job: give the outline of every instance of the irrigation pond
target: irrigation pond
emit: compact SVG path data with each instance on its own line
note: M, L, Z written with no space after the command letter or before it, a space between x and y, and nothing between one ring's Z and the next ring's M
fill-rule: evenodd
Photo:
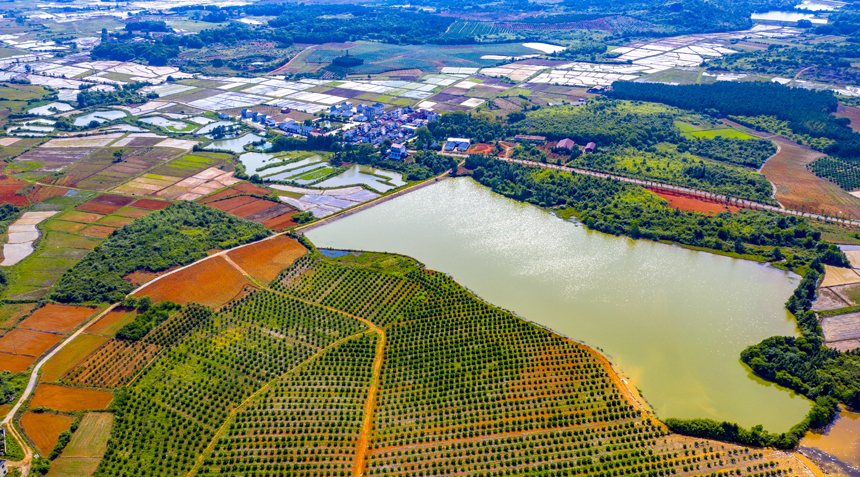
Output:
M509 200L466 178L455 178L434 184L307 232L307 236L319 247L401 253L418 259L434 270L444 271L488 301L575 340L579 340L603 351L629 380L638 386L660 417L703 417L733 421L745 426L760 424L772 432L784 431L802 419L810 407L807 400L757 378L739 361L740 350L769 336L796 334L796 324L782 305L798 283L797 276L764 265L647 241L636 241L595 232L538 207Z

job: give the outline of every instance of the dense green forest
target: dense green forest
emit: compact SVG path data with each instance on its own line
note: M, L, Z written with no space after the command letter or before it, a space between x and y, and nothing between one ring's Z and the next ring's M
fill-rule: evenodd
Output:
M438 141L444 141L449 137L459 137L470 138L475 141L480 142L492 141L505 136L506 132L503 125L489 118L479 115L458 111L442 115L439 119L430 123L428 127L434 138Z
M180 202L139 219L115 232L60 278L51 295L52 299L67 303L119 301L135 287L123 278L130 273L139 270L158 272L174 266L186 265L206 256L209 250L230 248L265 237L269 232L261 225L236 218L220 211L191 202Z
M846 119L833 116L838 104L832 92L788 87L774 83L752 82L721 82L705 85L670 85L651 83L616 82L610 95L615 98L653 101L708 114L753 117L772 117L781 122L794 133L806 137L827 139L823 151L840 160L853 163L860 158L860 134L852 132ZM769 124L774 121L752 124L758 126ZM837 176L824 176L836 180Z

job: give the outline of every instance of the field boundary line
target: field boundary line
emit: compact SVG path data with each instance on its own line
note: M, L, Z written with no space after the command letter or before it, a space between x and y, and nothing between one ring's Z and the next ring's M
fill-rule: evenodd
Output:
M365 475L365 469L367 465L367 460L368 452L373 426L373 422L381 378L381 372L384 359L384 351L386 343L386 337L385 333L382 329L377 327L376 332L379 337L376 348L376 352L372 368L371 380L364 408L364 418L361 431L356 446L356 452L353 467L353 477L361 477Z
M364 330L354 334L340 339L321 349L300 363L274 378L266 383L232 409L222 424L216 431L209 443L202 453L195 460L195 465L187 472L186 477L190 477L196 475L202 465L205 458L211 454L218 439L223 436L228 427L233 421L238 412L244 408L263 393L268 390L278 381L296 371L300 370L326 353L348 342L374 332L371 330Z

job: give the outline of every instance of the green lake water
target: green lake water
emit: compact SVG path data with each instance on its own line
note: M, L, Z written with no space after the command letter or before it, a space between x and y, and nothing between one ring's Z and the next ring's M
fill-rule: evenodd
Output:
M509 200L464 177L437 183L308 232L307 236L319 247L392 252L412 256L430 268L445 272L486 300L573 339L602 350L628 379L635 383L660 417L704 417L733 421L745 426L761 424L773 432L784 431L802 419L810 407L807 400L756 378L739 360L740 350L769 336L796 334L796 324L782 306L798 282L797 276L759 264L647 241L636 241L590 231L578 223L562 220L546 210Z

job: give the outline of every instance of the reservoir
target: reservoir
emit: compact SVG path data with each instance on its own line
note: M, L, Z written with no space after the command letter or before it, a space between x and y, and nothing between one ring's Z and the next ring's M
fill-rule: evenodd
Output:
M783 432L802 419L810 407L807 400L756 378L739 360L740 350L769 336L796 334L796 325L783 306L798 282L798 276L755 263L648 241L637 241L590 231L578 223L560 219L549 211L505 198L465 177L442 181L307 232L307 237L320 247L392 252L414 257L429 268L445 272L484 299L568 337L599 349L639 388L661 418L708 418L732 421L747 427L758 424L773 432Z

